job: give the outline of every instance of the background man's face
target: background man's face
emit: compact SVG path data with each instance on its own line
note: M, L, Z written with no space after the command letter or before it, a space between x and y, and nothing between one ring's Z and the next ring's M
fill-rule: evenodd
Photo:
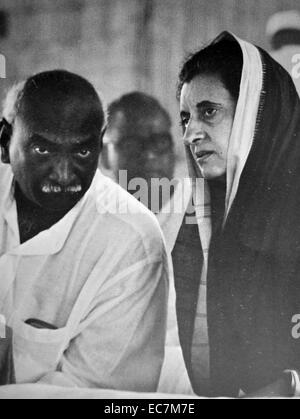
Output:
M151 116L135 121L127 121L122 113L116 115L114 123L108 130L106 136L106 155L109 168L113 171L114 177L119 180L119 170L127 170L128 177L128 181L134 178L141 178L145 179L150 183L152 178L165 178L172 179L174 174L175 160L175 155L173 143L170 131L170 124L163 115L157 114L156 117Z
M10 162L16 181L26 198L43 208L55 211L63 211L70 210L83 196L90 187L97 168L101 145L99 128L95 127L94 119L86 106L83 110L79 105L79 101L74 100L74 103L69 104L69 110L62 108L51 109L45 103L41 102L39 107L31 110L31 117L29 121L25 121L19 116L16 120L9 150Z

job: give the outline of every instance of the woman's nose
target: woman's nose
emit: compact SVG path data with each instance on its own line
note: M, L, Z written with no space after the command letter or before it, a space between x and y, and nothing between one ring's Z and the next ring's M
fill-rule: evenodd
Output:
M206 133L204 130L203 124L198 122L199 123L191 121L187 127L184 136L183 140L185 145L188 146L196 145L198 142L203 141L206 137Z

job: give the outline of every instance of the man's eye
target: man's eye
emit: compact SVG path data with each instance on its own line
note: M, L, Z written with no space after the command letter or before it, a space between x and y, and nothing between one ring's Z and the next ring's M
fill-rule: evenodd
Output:
M35 146L33 149L36 154L41 155L47 155L49 154L49 150L47 148L40 146Z
M86 149L84 149L82 150L77 153L79 157L84 158L86 158L90 156L91 155L91 151Z

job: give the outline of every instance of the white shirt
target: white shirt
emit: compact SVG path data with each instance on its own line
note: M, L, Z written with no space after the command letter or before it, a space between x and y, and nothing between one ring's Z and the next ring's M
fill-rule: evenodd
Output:
M173 271L171 271L170 278L170 285L168 309L168 322L165 358L161 377L158 390L161 393L178 394L193 395L194 393L187 372L179 339L177 318L176 311L176 295ZM177 238L190 200L192 191L190 179L179 179L173 195L170 201L165 205L157 216L160 225L164 234L171 267L172 265L172 259L171 255Z
M0 312L14 332L14 357L17 383L29 383L42 382L60 385L106 388L130 391L155 391L158 384L164 352L168 266L164 243L158 224L154 216L126 192L98 171L91 187L82 200L57 224L20 246L16 206L13 194L13 177L10 167L0 164ZM27 319L37 319L55 326L58 330L40 330L25 324Z

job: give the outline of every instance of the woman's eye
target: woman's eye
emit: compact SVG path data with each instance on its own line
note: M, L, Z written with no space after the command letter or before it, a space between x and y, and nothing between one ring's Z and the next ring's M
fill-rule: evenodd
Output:
M84 158L86 158L90 156L91 152L90 150L84 149L78 152L79 157Z
M47 148L40 146L35 146L33 149L36 154L42 155L45 156L43 155L47 155L49 154L49 150Z
M213 118L214 117L215 117L218 112L218 110L213 108L209 108L204 111L204 116L209 119Z

